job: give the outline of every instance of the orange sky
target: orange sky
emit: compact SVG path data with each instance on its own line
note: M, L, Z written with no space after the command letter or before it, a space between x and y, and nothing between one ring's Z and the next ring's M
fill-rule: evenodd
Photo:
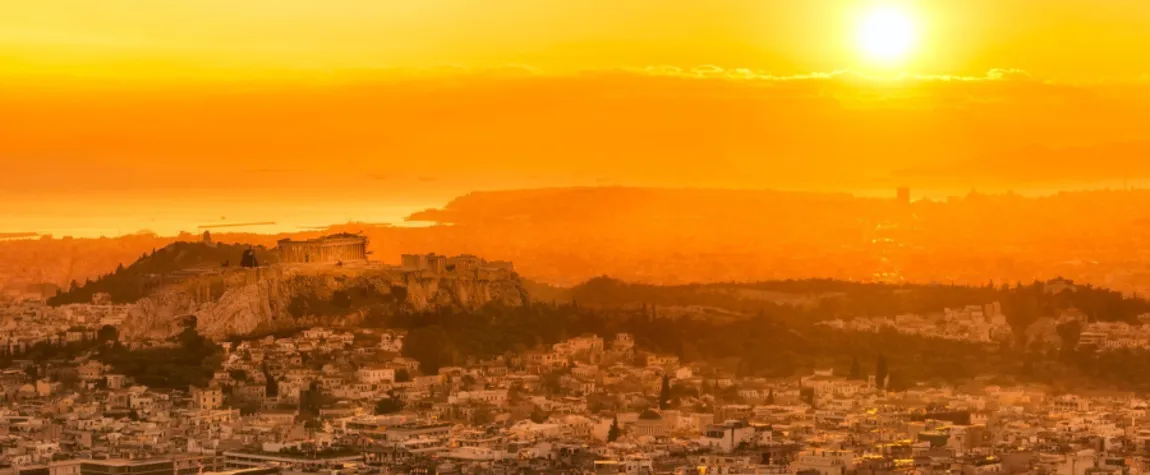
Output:
M472 189L598 184L854 190L886 189L901 184L939 190L1094 186L1150 177L1150 3L1143 0L984 0L880 1L862 0L322 0L40 0L0 5L0 232L116 233L148 228L167 233L220 219L278 220L291 226L348 220L390 220ZM892 64L875 64L859 52L855 26L867 10L892 4L912 17L920 36L911 56Z

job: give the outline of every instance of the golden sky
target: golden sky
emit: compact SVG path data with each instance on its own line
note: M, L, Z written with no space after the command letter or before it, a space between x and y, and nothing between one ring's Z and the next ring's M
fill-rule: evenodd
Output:
M886 189L900 184L939 189L1058 187L1150 178L1150 36L1150 2L1141 0L222 0L40 0L0 2L0 161L6 169L0 195L0 231L129 232L161 217L164 232L222 215L227 203L244 202L245 217L301 221L391 219L403 209L436 205L466 190L597 184L861 190ZM896 8L912 20L917 38L906 58L880 64L859 51L858 24L875 8ZM190 195L210 205L185 205Z
M165 0L39 0L0 5L0 50L5 72L13 74L176 75L192 72L227 74L273 69L334 70L452 65L488 66L516 63L552 70L658 65L743 67L785 74L863 68L853 40L856 23L865 10L889 4L908 11L921 31L920 54L903 67L925 74L980 74L992 68L1022 68L1047 78L1077 80L1136 78L1146 73L1150 55L1150 3L1140 0L549 0Z

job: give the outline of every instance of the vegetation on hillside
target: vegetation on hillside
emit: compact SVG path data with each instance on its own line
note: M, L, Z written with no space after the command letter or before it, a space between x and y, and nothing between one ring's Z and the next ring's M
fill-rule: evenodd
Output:
M0 357L0 365L7 366L15 359L31 361L39 364L55 360L68 360L86 356L111 366L112 372L125 375L136 383L155 388L186 389L189 385L206 386L214 374L222 366L222 347L195 332L194 323L189 322L182 332L170 342L169 346L132 350L119 343L116 328L109 326L101 327L95 339L59 344L39 342L24 352Z
M288 314L297 318L308 316L336 316L345 315L357 309L371 308L397 312L406 297L406 288L399 286L390 287L385 293L371 282L363 279L356 279L348 282L341 288L326 294L319 293L315 287L306 285L306 277L296 277L301 284L292 286L301 290L293 295L288 307Z
M95 280L82 283L72 282L67 290L49 298L48 303L54 305L90 302L95 294L104 293L109 295L113 303L131 303L137 301L166 276L197 268L217 268L226 265L239 268L244 252L253 248L260 263L271 263L274 259L274 254L263 247L253 247L243 244L221 244L209 245L199 242L175 242L163 248L145 254L128 267L120 266L113 272Z
M1046 283L1036 281L1029 284L1020 283L975 287L965 286L864 283L825 279L791 280L750 283L727 283L662 286L629 283L601 276L561 293L551 293L551 300L575 302L579 305L601 308L634 307L644 305L673 306L709 306L750 314L765 312L777 315L801 315L813 319L889 316L911 313L923 314L966 305L1000 302L1008 320L1017 334L1039 318L1057 316L1061 311L1073 308L1080 310L1092 321L1113 321L1134 322L1139 315L1150 313L1150 301L1137 297L1126 297L1120 292L1088 285L1077 286L1075 291L1048 292Z
M155 388L186 389L190 386L206 387L213 375L222 365L222 350L220 346L195 332L194 325L189 325L174 339L175 346L130 350L118 344L102 347L94 358L111 366L114 372L122 374L133 379L136 383Z
M618 332L632 333L640 349L657 353L677 355L683 362L704 362L745 376L790 377L809 374L816 368L834 368L837 374L851 375L855 360L861 361L858 378L882 372L889 376L891 390L905 389L922 380L962 384L978 377L988 377L1002 383L1027 382L1048 384L1057 387L1096 387L1150 391L1150 381L1142 363L1150 357L1150 351L1128 351L1097 354L1085 351L1026 352L1008 345L989 345L914 336L887 330L877 333L842 332L800 318L763 313L747 319L719 321L701 319L657 317L639 310L595 309L565 304L561 305L538 305L520 309L491 308L475 313L445 313L391 317L386 325L409 329L403 353L420 361L423 372L433 372L443 366L463 364L470 358L485 358L555 343L566 338L590 333L610 340Z

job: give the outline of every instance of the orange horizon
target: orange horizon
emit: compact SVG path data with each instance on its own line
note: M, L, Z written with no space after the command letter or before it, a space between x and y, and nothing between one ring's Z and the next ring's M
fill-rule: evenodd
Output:
M1044 191L1118 186L1150 180L1150 68L1150 3L1134 1L1016 0L826 0L769 2L668 0L607 1L429 0L419 2L216 0L174 2L46 0L0 5L0 200L0 232L63 231L78 235L120 234L155 228L167 234L228 215L231 220L290 222L292 227L351 221L395 221L414 210L436 206L470 191L575 186L695 187L880 193L903 184L924 190Z

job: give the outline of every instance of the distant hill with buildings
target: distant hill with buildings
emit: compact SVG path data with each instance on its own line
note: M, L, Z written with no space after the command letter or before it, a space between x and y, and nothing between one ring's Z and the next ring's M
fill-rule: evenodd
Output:
M483 267L430 269L393 266L375 262L356 262L275 264L256 267L220 268L210 272L189 272L165 285L153 289L135 303L121 328L121 340L163 340L178 334L188 316L194 316L198 333L217 340L263 333L322 326L358 325L371 315L418 314L434 311L473 311L488 305L515 307L526 305L529 298L518 276L508 269Z
M626 308L659 307L660 311L699 315L708 310L716 317L736 318L764 314L780 317L792 317L806 321L939 313L949 308L999 303L1006 321L1021 338L1033 324L1043 319L1058 319L1069 313L1076 314L1081 321L1137 322L1140 316L1150 315L1150 301L1136 296L1126 296L1114 290L1078 284L1062 278L1004 286L964 286L933 284L898 284L864 283L827 279L816 279L731 283L692 284L666 286L631 283L608 277L597 277L575 287L563 288L533 283L528 288L539 291L533 301L573 302L581 306L599 308Z
M250 243L271 249L284 238L308 240L343 232L365 237L370 259L398 265L402 254L472 254L515 263L515 271L528 278L553 285L572 286L604 274L631 282L666 285L823 278L867 282L975 285L1044 281L1057 276L1131 293L1150 294L1150 232L1150 190L1105 190L1062 193L1041 197L968 193L948 198L921 199L915 188L900 193L891 188L887 199L834 193L801 193L759 190L676 189L601 187L476 192L464 195L441 207L412 214L408 219L427 226L396 226L350 223L300 233L262 234L220 233L216 241ZM0 240L0 288L25 289L28 284L51 283L67 289L72 280L95 279L175 241L196 241L198 235L164 236L142 233L125 236L93 239L42 238Z

